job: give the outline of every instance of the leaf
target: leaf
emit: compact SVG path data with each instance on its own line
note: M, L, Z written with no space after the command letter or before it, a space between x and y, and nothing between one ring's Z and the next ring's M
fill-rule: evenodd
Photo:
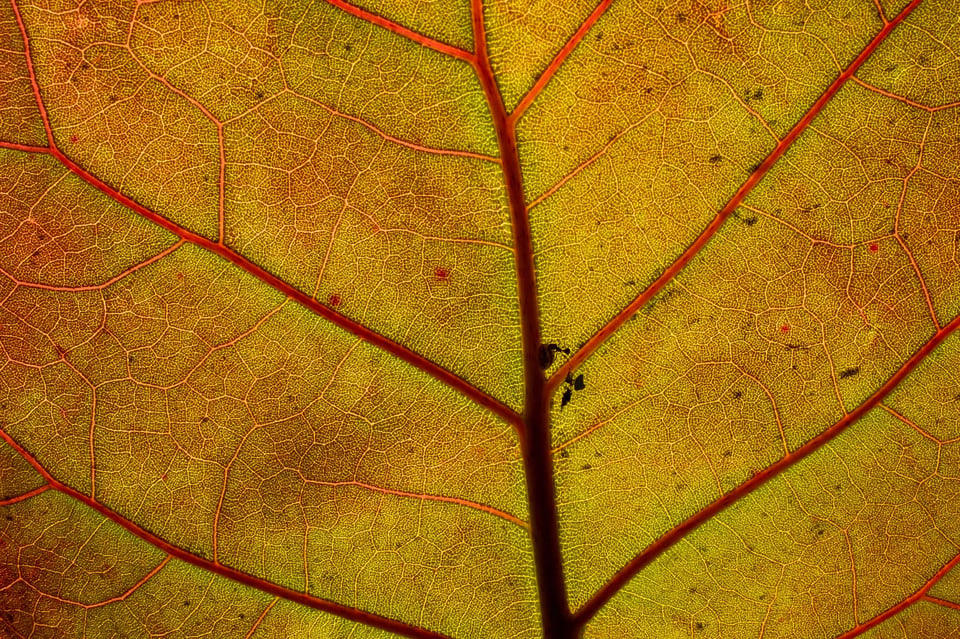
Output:
M15 637L541 637L548 639L643 637L951 637L960 634L960 210L960 20L947 0L597 2L353 0L289 3L13 0L0 6L0 545L0 635Z

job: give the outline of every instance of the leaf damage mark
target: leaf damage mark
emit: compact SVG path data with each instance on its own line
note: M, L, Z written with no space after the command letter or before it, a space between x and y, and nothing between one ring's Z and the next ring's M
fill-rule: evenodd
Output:
M839 377L841 379L846 379L857 375L861 372L859 367L849 367L840 372Z

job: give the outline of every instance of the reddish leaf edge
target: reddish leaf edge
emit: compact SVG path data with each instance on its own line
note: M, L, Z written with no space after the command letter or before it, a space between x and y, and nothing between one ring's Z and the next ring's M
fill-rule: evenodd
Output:
M582 627L623 587L637 574L693 531L722 511L739 501L767 482L776 477L828 443L874 408L934 350L951 334L960 327L960 314L949 323L940 329L921 347L875 392L855 409L814 438L714 501L667 532L651 544L621 569L574 614L573 621L578 627Z
M412 639L451 639L449 636L372 613L293 590L188 552L168 542L92 498L57 480L25 449L4 430L0 428L0 438L8 444L42 476L47 484L10 501L23 501L52 489L82 503L139 538L175 558L220 576L269 594L358 623L384 630ZM150 574L156 574L156 567Z
M703 249L750 193L823 109L889 35L923 0L914 0L893 19L888 22L881 12L884 26L844 71L840 74L741 186L696 239L669 267L628 305L599 330L550 377L547 385L549 394L553 394L565 378L575 370L595 352L653 297L678 275ZM543 198L538 198L534 203L539 203Z

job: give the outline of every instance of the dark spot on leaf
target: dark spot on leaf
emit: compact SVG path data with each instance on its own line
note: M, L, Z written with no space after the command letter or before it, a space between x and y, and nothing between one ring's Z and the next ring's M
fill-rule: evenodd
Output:
M625 286L629 286L631 287L636 285L636 281L634 280L629 280L624 283Z
M583 470L589 470L593 467L589 464L585 464L580 468Z
M723 452L723 457L727 458L731 456L732 455L732 451L728 450Z
M245 615L243 613L239 613L238 616L238 617L240 620L244 620L245 619Z
M698 632L703 630L705 626L704 625L702 622L696 622L695 627Z
M734 391L733 390L732 395L734 398L734 399L738 399L742 397L742 392L740 391Z
M584 378L583 374L579 374L574 381L574 390L583 390L585 387Z
M184 608L185 607L188 607L190 605L190 601L189 600L185 600L183 603Z
M564 390L561 401L561 408L565 407L570 401L572 397L572 389L568 388Z
M561 458L567 458L569 457L569 453L566 449L562 449L559 454Z
M552 364L554 360L556 344L544 344L539 347L538 355L540 367L543 369L549 368Z
M718 154L715 154L710 157L708 161L712 164L717 164L723 161L723 156Z
M743 222L748 226L753 226L757 221L757 217L755 216L750 216L743 218Z
M844 379L858 375L861 370L857 367L848 368L843 370L839 375L839 379Z
M85 61L81 63L79 67L82 70L88 70L90 67L90 65Z
M752 174L759 170L760 166L761 167L762 163L756 163L751 166L748 170L748 172Z

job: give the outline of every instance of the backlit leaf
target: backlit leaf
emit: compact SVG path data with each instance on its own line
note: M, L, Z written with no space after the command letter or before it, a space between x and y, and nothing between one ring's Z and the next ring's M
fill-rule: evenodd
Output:
M577 0L320 0L316 2L3 0L0 17L0 637L634 638L930 638L960 636L960 289L960 13L950 0Z

